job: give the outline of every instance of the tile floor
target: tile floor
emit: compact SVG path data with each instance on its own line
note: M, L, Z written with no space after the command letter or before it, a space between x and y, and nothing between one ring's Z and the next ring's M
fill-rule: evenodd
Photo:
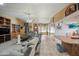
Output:
M66 53L61 53L58 51L57 51L56 47L56 43L54 38L52 38L52 35L50 39L48 39L47 35L43 35L41 41L40 52L40 56L68 56L68 54Z

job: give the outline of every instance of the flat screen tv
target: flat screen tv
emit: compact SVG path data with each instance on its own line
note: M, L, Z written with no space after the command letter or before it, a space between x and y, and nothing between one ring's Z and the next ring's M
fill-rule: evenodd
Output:
M0 28L0 35L7 34L11 33L10 32L10 29L8 28Z

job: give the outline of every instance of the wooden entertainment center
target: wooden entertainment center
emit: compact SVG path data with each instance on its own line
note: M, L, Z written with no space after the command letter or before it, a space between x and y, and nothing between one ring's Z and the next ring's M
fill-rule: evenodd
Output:
M7 18L4 17L0 17L0 43L1 43L11 40L11 36L10 29L11 20Z

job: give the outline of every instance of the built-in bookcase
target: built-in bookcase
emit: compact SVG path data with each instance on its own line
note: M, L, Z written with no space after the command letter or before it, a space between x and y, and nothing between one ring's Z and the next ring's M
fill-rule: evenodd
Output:
M11 20L7 18L4 17L0 17L0 43L1 43L11 40L11 36L10 29Z

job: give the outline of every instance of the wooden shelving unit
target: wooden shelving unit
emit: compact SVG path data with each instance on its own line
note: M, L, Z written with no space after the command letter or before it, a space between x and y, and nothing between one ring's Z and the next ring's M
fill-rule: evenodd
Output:
M11 36L10 29L11 20L7 18L4 17L0 17L0 43L1 43L11 40Z

